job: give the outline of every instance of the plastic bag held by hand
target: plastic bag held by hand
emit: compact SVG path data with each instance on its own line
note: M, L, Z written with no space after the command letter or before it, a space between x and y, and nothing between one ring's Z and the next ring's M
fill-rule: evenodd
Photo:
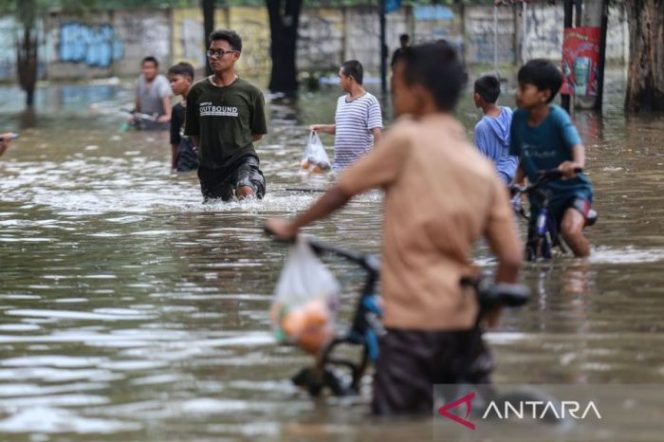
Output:
M330 160L318 135L315 131L310 132L309 140L301 163L302 169L309 169L313 172L323 172L329 170L331 166Z
M315 354L334 336L334 311L340 287L336 279L315 254L305 239L300 235L291 250L287 261L280 275L275 291L275 296L271 309L271 318L275 327L277 341L294 343L308 352Z

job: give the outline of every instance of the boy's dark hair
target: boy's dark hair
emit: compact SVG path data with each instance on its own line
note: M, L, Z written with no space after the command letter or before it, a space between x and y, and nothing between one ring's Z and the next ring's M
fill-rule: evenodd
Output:
M345 75L353 77L358 84L361 85L363 84L363 66L359 61L355 60L347 60L342 65L342 70Z
M188 77L193 81L194 77L194 70L193 66L189 63L185 62L180 62L170 67L168 71L168 75L179 75L183 76Z
M222 29L223 30L217 30L211 33L209 37L210 42L221 40L227 41L233 50L241 52L242 48L242 39L235 31Z
M480 95L483 100L488 103L495 103L499 96L501 91L500 84L498 78L492 75L485 75L476 80L474 86L474 92Z
M445 39L432 43L427 43L409 47L400 53L397 60L404 62L404 79L407 84L417 83L423 86L432 94L435 103L439 110L450 111L454 109L466 84L467 78L464 66L454 48Z
M399 38L401 44L405 44L409 42L410 39L409 34L403 33L405 34L401 34Z
M518 72L518 83L534 84L538 90L550 90L550 96L547 103L552 101L560 89L563 81L563 76L559 69L552 63L545 59L534 59L527 62Z
M142 65L147 62L151 62L154 63L155 67L157 67L159 66L159 62L158 61L155 57L151 56L147 56L142 60L141 65Z

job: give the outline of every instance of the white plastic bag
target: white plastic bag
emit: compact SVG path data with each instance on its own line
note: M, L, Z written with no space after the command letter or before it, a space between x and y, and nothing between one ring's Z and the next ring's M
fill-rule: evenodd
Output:
M311 131L310 134L308 143L305 149L301 164L302 168L311 170L313 172L323 172L329 170L331 167L331 163L323 145L316 131Z
M300 235L291 250L287 262L282 270L275 289L275 295L271 309L271 317L275 330L277 341L294 343L310 353L316 353L334 336L334 314L340 288L338 281L315 254L307 242L306 238Z

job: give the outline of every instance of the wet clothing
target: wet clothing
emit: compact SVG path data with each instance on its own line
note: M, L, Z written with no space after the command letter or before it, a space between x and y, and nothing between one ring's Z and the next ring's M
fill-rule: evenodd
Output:
M262 198L265 192L265 179L259 168L259 159L253 144L253 135L261 135L268 132L264 110L264 97L260 90L245 80L238 78L230 85L222 87L214 85L209 77L193 85L187 96L185 135L198 136L200 140L198 151L200 167L198 172L202 193L206 200L212 198L232 199L236 187L247 185L253 187L256 197Z
M209 77L192 86L187 98L185 129L185 135L200 137L199 158L201 166L214 169L225 168L247 154L257 156L251 136L268 133L264 110L264 98L260 90L245 80L238 78L231 84L223 87L214 85Z
M367 92L354 100L350 100L348 94L338 98L335 116L335 137L333 169L337 171L344 169L356 161L373 147L374 141L372 130L383 127L380 104L375 96Z
M460 331L429 331L388 329L386 334L379 339L380 354L376 364L376 372L374 376L372 410L374 414L382 415L403 414L430 414L433 409L433 392L435 384L456 384L460 383L487 384L491 383L490 374L495 367L495 361L491 353L484 343L479 329L475 328L470 330Z
M468 141L463 126L450 115L434 114L415 121L401 119L395 124L376 147L340 175L338 185L347 195L354 195L377 186L385 190L381 271L384 305L384 325L391 328L427 331L450 331L467 330L475 325L477 306L474 297L466 296L460 284L461 277L475 274L476 270L472 264L473 243L482 236L488 237L496 248L514 247L519 241L506 186L499 179L492 164Z
M520 109L514 112L511 127L510 154L519 156L521 164L528 178L532 182L537 181L539 172L545 170L556 169L563 161L573 161L572 150L573 145L581 144L581 140L567 113L560 107L556 105L550 105L549 114L537 127L528 126L528 114L527 110ZM589 178L583 173L579 173L575 178L562 180L555 180L545 184L542 188L550 194L550 207L561 207L575 199L580 199L592 202L593 191ZM538 198L530 196L531 206L537 206Z
M482 154L491 160L495 165L499 175L503 181L507 184L511 183L515 175L519 160L518 156L510 155L510 129L512 118L512 111L507 107L500 107L500 115L497 117L486 115L475 125L475 143Z
M175 169L178 171L188 171L197 169L198 165L198 158L191 138L183 134L185 117L185 107L182 103L178 103L172 107L172 116L170 126L170 143L176 146Z
M572 208L578 211L587 221L591 208L591 201L583 198L573 196L567 200L559 200L554 204L549 204L548 210L556 224L555 227L557 232L560 232L562 223L565 213L568 208ZM537 218L541 205L537 204L531 204L530 210L529 235L537 231Z
M163 104L163 99L172 95L170 85L165 76L158 74L150 84L147 83L142 73L138 80L135 91L139 106L138 111L144 114L161 116L166 114Z
M206 201L212 199L221 199L225 201L233 199L237 188L243 186L248 186L252 188L256 197L261 200L264 195L266 190L265 178L259 168L259 161L257 157L253 155L247 155L238 159L224 168L209 168L201 165L198 169L198 176L200 181L201 191Z

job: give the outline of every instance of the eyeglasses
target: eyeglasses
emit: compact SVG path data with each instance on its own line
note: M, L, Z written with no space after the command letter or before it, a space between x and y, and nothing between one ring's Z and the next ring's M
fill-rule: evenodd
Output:
M223 50L219 49L221 50L208 50L206 53L208 57L213 58L221 58L225 55L229 53L239 52L236 50Z

